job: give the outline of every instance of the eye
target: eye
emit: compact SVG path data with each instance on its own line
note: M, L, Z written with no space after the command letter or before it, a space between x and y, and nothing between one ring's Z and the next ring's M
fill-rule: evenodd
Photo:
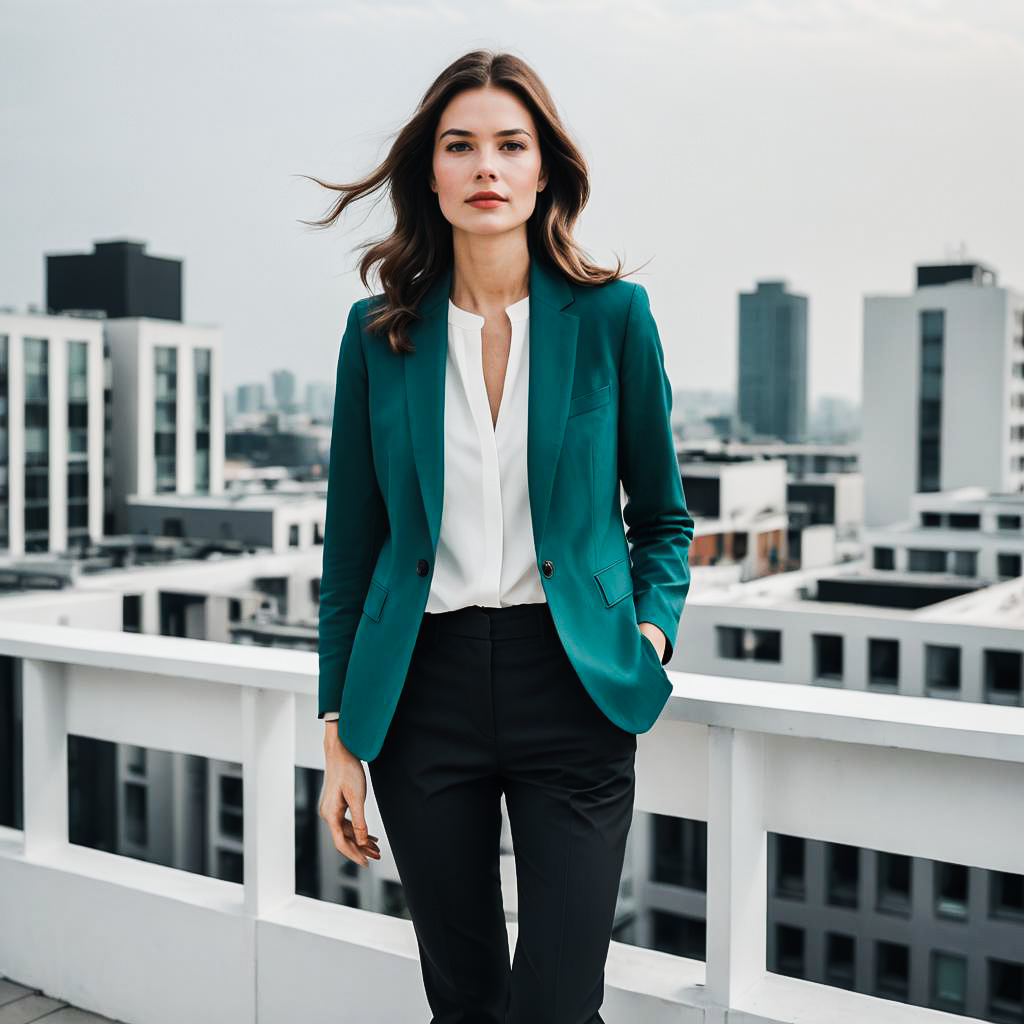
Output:
M454 148L456 146L463 146L468 145L468 143L462 142L454 142L445 147L447 152L457 152ZM502 144L503 146L510 145L518 147L521 150L525 150L526 146L518 142L510 140Z

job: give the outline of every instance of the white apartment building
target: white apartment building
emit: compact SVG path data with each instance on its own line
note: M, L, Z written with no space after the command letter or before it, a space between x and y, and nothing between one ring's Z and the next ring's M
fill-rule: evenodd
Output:
M904 518L911 495L976 485L995 491L1020 491L1024 486L1024 293L997 285L995 272L981 263L917 266L917 287L908 295L866 295L863 307L863 347L862 462L867 497L865 513L866 526L881 526Z
M134 534L142 534L237 541L247 546L262 548L281 554L322 544L325 530L326 510L326 484L276 492L223 492L217 495L161 495L144 498L130 496L127 500L127 528Z
M127 530L127 499L131 494L143 499L163 494L222 494L224 489L224 413L222 385L222 332L221 328L145 317L128 317L104 321L112 368L112 442L116 455L112 463L112 509L116 532Z
M17 556L29 552L58 552L99 537L103 530L104 494L104 397L105 381L103 325L99 319L66 315L0 313L0 552Z
M911 518L905 522L865 531L865 542L873 569L916 574L921 573L969 578L986 583L995 583L1021 576L1024 550L1024 493L993 494L980 487L965 487L954 491L914 495L911 499Z

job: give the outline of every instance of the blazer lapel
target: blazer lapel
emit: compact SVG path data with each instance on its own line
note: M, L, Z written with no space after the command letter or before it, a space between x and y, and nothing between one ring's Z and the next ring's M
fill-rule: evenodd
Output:
M579 318L562 310L573 302L572 291L559 271L531 257L529 275L529 381L527 439L527 469L533 536L539 554L549 508L555 471L564 436L576 358ZM445 375L448 341L447 313L451 287L452 268L450 264L438 276L419 304L420 317L408 330L417 351L402 356L413 454L421 489L433 551L437 550L443 502Z

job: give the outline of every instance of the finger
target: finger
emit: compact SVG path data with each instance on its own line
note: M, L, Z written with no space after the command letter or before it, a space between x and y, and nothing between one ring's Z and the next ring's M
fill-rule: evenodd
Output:
M348 840L354 847L358 847L361 852L368 853L372 853L378 860L380 856L379 848L375 842L369 841L364 844L360 844L356 838L352 824L347 819L342 821L342 827Z
M352 824L357 842L361 845L365 845L368 838L368 830L365 819L363 802L359 800L350 804Z
M348 858L364 866L368 863L365 856L354 841L350 824L345 817L347 805L343 798L339 808L338 817L331 822L331 829L336 848Z
M361 861L360 855L354 843L346 834L341 824L338 820L331 820L329 823L334 844L337 850L349 859L357 862Z

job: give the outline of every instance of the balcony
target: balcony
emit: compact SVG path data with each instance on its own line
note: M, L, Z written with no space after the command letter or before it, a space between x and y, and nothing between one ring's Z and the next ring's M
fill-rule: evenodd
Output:
M2 623L0 653L21 661L24 717L24 831L0 828L0 972L81 1008L134 1024L357 1021L369 1024L429 1021L410 921L295 895L294 765L322 765L322 723L316 719L317 656L309 653L76 628ZM672 672L675 692L656 727L638 738L636 809L708 822L707 963L613 941L606 971L605 1020L672 1024L934 1024L975 1019L766 972L767 837L770 832L1024 874L1024 709ZM68 733L239 762L243 780L243 883L232 883L68 843ZM509 945L514 948L517 926L509 923Z

